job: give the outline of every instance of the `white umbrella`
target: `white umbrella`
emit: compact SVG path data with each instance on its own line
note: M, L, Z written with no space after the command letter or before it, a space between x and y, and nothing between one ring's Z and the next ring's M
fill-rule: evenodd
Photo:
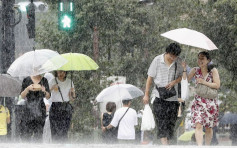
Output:
M63 65L67 63L67 60L65 59L59 54L55 51L54 51L47 49L42 49L38 50L32 51L26 53L18 58L12 63L7 72L9 74L14 77L24 77L32 75L37 75L41 74L58 69L59 68Z
M96 101L99 102L107 102L111 101L116 102L127 99L132 99L141 96L145 95L144 94L140 89L133 85L129 84L115 84L115 85L108 87L103 90L102 91L96 98Z
M161 34L161 36L168 38L179 43L183 44L200 48L208 50L213 50L218 49L214 43L205 35L204 34L197 31L185 28L178 28L180 29L175 29Z

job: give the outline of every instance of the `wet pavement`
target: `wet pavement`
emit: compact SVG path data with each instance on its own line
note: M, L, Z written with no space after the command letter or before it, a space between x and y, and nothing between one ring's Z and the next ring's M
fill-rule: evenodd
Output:
M12 144L8 143L3 143L2 145L1 143L1 148L112 148L110 147L117 148L130 148L134 147L139 148L153 148L162 147L166 148L168 147L175 148L198 147L196 146L188 145L170 146L152 145L133 145L125 144L127 145L118 144L114 145L96 144L30 144L24 143L26 144L20 143L21 144L17 143ZM204 148L213 148L213 146L201 146ZM215 148L218 147L216 148L227 147L225 146L215 146Z

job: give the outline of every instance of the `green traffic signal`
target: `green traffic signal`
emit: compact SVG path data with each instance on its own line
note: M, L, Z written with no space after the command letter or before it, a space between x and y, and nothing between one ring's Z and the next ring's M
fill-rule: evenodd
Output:
M72 31L74 28L74 12L73 3L72 1L68 2L64 2L60 1L58 4L58 24L59 30Z
M71 18L69 16L65 15L62 17L63 28L71 28L72 24L71 25L72 21Z

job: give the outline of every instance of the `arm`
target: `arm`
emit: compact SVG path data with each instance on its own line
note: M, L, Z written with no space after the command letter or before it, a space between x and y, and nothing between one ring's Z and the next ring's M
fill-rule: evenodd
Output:
M112 128L114 127L110 124L108 126L104 127L102 127L102 130L103 132Z
M167 85L165 86L167 89L171 89L174 85L180 83L182 79L182 77L178 77L177 79L172 81Z
M26 96L29 92L29 91L33 91L33 84L30 85L24 89L25 90L21 92L21 96L24 100Z
M188 75L187 74L186 63L184 62L182 62L183 70L183 76L182 77L185 81L187 78L189 82L194 76L195 74L195 70L196 69L192 68Z
M103 112L101 115L101 127L103 130Z
M149 102L149 93L150 89L153 79L151 76L148 76L146 84L145 94L143 98L143 102L144 104L148 104Z
M199 78L198 80L197 78L197 82L203 84L207 86L215 89L219 89L220 87L220 80L218 71L215 67L213 70L212 68L213 78L213 82L208 82L204 80Z
M7 124L10 124L10 117L7 117L6 120Z
M74 101L76 97L75 90L74 88L71 88L69 92L69 97L71 101Z

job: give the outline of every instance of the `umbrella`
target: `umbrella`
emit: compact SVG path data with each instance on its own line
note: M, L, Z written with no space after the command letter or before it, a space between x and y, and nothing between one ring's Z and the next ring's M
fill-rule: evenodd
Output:
M226 112L222 118L220 118L220 120L219 124L223 125L228 124L237 124L237 114L232 113L228 112L227 114Z
M195 134L195 130L191 130L193 131L188 131L183 133L178 139L180 141L191 141L193 133L194 134ZM205 134L203 131L203 136Z
M64 53L66 54L61 54L64 58L68 60L68 63L64 64L63 66L58 69L59 70L67 71L77 71L92 70L96 70L100 67L94 62L96 61L93 60L88 56L84 54L76 53ZM71 73L71 81L73 76L72 77L72 72ZM71 87L72 85L72 80L71 82Z
M68 60L68 63L67 63L58 69L58 70L69 71L75 71L92 70L96 70L100 67L94 62L96 61L92 60L89 56L83 54L77 53L64 53L66 54L61 54L64 58Z
M0 96L3 97L14 97L19 96L21 89L21 82L15 78L14 78L7 74L1 74L0 77Z
M16 59L10 66L7 72L9 74L14 77L24 77L32 75L37 75L41 74L58 69L60 67L66 63L67 63L67 60L65 59L56 52L48 49L41 49L39 50L38 50L27 52L23 55Z
M100 94L96 97L96 101L99 102L107 102L111 101L116 102L127 99L132 99L141 96L145 95L144 94L140 89L133 85L129 84L116 84L106 88L100 92Z
M209 50L213 50L218 49L214 43L205 35L204 34L197 31L185 28L178 28L180 29L171 30L160 35L167 38L168 38L181 44L183 44L187 45L204 49Z

